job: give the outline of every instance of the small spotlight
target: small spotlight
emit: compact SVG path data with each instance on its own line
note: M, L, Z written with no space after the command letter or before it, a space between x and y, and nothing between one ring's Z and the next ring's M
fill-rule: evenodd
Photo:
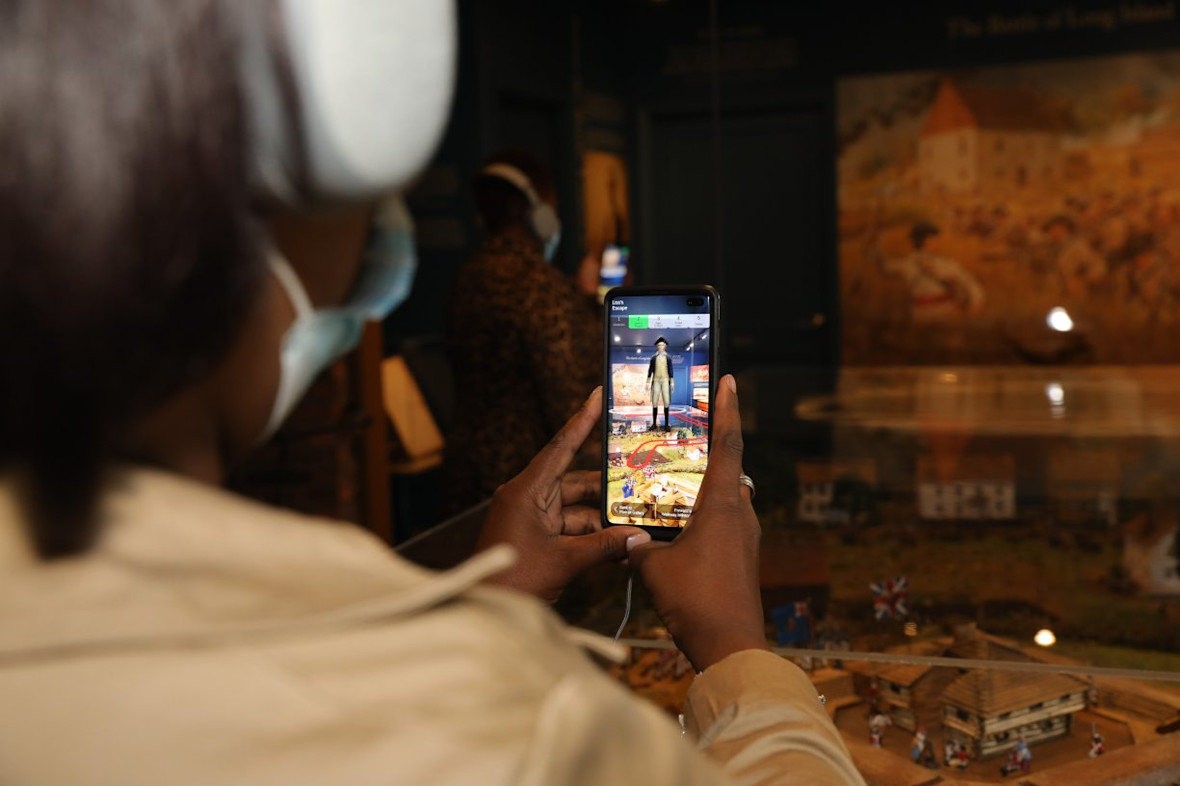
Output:
M1052 329L1059 332L1070 332L1074 327L1074 322L1066 310L1061 307L1054 307L1048 314L1046 318L1047 325Z
M1060 406L1064 404L1064 391L1059 382L1052 382L1045 386L1045 393L1050 403L1055 406Z
M615 343L619 343L621 341L621 337L619 335L615 335L613 339Z
M1049 647L1056 643L1056 639L1055 634L1051 631L1047 629L1042 629L1035 634L1034 639L1035 643L1043 647Z

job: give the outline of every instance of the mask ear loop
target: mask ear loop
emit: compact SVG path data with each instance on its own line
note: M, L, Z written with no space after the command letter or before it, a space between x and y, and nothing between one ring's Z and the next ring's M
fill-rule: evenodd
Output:
M296 319L306 316L314 312L314 308L297 274L284 257L276 251L272 249L268 255L267 261L271 271L284 290L295 312Z
M271 272L283 290L294 312L293 327L314 314L314 308L299 277L290 264L272 243L267 252L267 264ZM278 403L286 397L285 387L290 383L288 373L281 372L271 412L266 425L257 437L256 444L260 445L276 433L281 425L282 420ZM280 359L285 352L288 333L284 333L283 345L280 349Z

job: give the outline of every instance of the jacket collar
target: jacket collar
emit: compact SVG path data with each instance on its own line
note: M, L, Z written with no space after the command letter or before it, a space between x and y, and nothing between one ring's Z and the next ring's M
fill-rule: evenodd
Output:
M153 469L122 469L102 501L103 535L94 548L83 556L44 563L30 549L10 483L0 482L0 663L86 651L168 646L331 628L407 614L444 602L512 563L516 556L508 546L490 549L451 571L433 574L396 557L382 542L360 528L271 508L200 483Z

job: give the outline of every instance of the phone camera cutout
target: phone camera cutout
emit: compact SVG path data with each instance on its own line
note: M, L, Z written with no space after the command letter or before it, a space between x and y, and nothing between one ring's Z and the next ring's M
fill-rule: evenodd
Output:
M695 297L693 298L688 298L686 302L688 306L692 307L697 306L701 306L704 302L703 298Z

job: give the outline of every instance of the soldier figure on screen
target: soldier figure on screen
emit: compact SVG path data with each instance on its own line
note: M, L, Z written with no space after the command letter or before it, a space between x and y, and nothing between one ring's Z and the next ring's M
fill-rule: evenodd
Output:
M669 414L670 396L674 388L671 357L666 353L667 341L661 336L655 341L656 354L651 357L647 375L647 380L650 385L650 392L652 408L652 419L651 430L657 430L658 409L661 402L664 409L664 431L669 430Z

